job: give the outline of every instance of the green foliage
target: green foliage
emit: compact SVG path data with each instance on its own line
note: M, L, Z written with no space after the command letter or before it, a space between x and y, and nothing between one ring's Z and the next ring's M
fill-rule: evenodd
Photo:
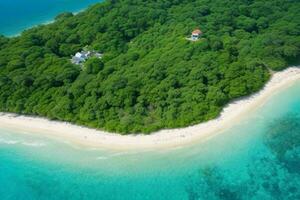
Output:
M72 17L75 15L71 12L64 12L66 13L62 13L55 17L55 20L61 20L71 17Z
M163 128L182 127L214 118L219 114L223 106L232 99L244 96L259 90L270 77L268 69L279 70L285 68L289 62L298 58L300 45L299 30L300 16L299 11L300 3L296 1L280 0L268 1L220 0L212 1L208 0L134 1L128 0L114 1L106 0L76 15L65 13L59 15L54 23L33 28L24 32L20 36L12 38L0 37L0 110L45 116L54 119L58 119L121 133L151 132ZM91 48L104 53L104 58L88 60L82 70L77 66L70 63L70 57L87 45ZM205 33L198 42L191 42L185 39L198 26Z
M85 69L88 74L96 74L104 68L104 64L101 59L97 58L90 58L90 59L86 61L84 65Z

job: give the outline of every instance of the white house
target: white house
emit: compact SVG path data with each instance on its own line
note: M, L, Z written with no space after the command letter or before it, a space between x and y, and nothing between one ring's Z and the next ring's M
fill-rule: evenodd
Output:
M71 60L73 64L77 64L77 65L81 63L86 61L87 57L87 54L84 52L78 52L74 55L76 56L73 56Z
M93 56L98 58L102 58L103 56L103 54L101 54L95 51L80 51L82 52L78 52L75 54L76 55L72 57L71 61L73 64L80 65L80 64L85 62L85 61L91 57L93 57Z

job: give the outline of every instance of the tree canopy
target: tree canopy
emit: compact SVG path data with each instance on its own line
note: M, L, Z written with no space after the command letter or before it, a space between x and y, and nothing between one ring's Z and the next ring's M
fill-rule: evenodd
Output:
M64 13L56 17L54 23L43 25L24 31L20 36L11 38L0 37L0 111L43 116L51 118L125 134L130 133L149 133L159 129L181 127L202 122L217 117L224 105L231 100L260 90L269 78L269 70L280 70L285 68L293 61L299 59L300 37L300 2L291 0L181 0L158 0L154 1L130 0L106 0L76 15ZM82 68L70 62L71 56L86 46L104 54L103 59L92 59L87 61ZM185 40L195 28L200 28L204 34L198 42Z

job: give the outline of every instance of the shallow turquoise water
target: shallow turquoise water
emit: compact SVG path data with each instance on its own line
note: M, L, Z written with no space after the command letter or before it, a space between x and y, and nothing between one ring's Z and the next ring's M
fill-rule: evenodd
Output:
M206 141L199 141L192 145L166 150L116 152L112 151L81 148L56 139L35 136L30 134L20 134L5 130L0 130L0 199L105 199L110 200L127 199L150 200L169 199L177 200L188 199L226 199L230 200L239 199L299 199L300 189L300 81L293 86L275 95L262 107L254 111L231 128Z
M15 35L28 28L34 25L48 22L53 20L59 13L67 11L72 12L77 12L85 8L90 5L102 1L100 0L0 0L0 34L8 36Z

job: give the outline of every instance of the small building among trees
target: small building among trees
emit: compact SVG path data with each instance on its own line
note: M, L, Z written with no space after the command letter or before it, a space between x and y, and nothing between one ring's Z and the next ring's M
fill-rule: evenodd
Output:
M193 41L197 41L201 36L203 34L201 30L200 29L196 29L192 32L190 40L191 39Z
M88 58L90 54L89 52L81 51L83 52L78 52L73 56L71 60L73 64L79 65L80 64L86 61L87 57Z
M103 55L95 51L88 51L84 50L80 52L78 52L72 57L71 62L74 64L79 65L83 63L89 59L89 58L94 57L98 58L102 58Z

